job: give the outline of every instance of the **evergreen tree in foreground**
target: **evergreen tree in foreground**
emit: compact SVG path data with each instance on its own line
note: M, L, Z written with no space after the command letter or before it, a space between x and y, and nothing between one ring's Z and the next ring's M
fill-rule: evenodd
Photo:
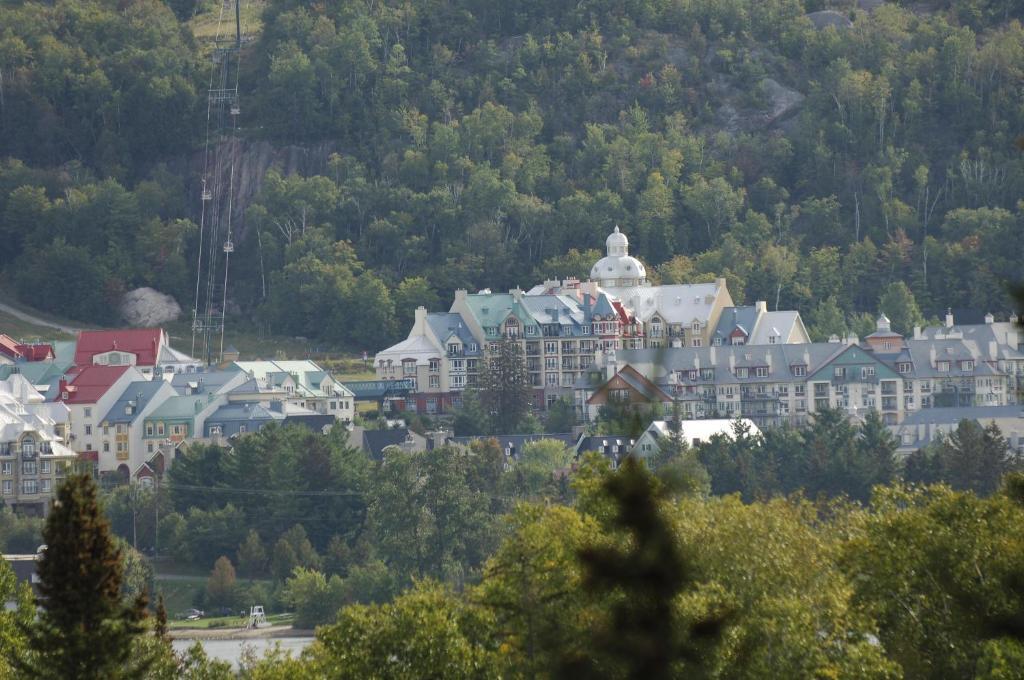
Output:
M29 655L19 664L26 675L36 678L74 678L78 680L136 678L143 674L147 661L132 657L133 642L143 629L142 622L145 617L146 597L142 594L129 603L122 599L123 565L109 526L97 503L97 487L89 475L76 475L68 478L59 490L43 531L46 548L38 566L41 611L37 622L28 629Z

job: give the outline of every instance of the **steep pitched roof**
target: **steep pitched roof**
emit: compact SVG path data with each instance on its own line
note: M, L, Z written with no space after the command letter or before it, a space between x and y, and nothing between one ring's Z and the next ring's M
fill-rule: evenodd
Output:
M163 388L170 389L173 394L173 389L162 380L136 381L128 384L118 399L111 407L101 421L112 423L130 423L135 421L146 406ZM126 407L131 407L131 413L126 412Z
M12 359L33 362L43 361L53 359L55 355L53 347L47 343L28 344L19 342L4 334L0 334L0 353Z
M82 403L86 404L94 403L102 397L124 373L132 367L126 366L95 366L86 364L76 375L69 384L68 399L58 399L67 403L77 404Z
M132 353L137 357L136 364L142 366L154 366L157 361L157 354L164 338L164 330L157 328L146 328L144 329L127 329L92 331L80 331L76 348L74 362L78 366L87 366L92 364L95 355L115 350Z

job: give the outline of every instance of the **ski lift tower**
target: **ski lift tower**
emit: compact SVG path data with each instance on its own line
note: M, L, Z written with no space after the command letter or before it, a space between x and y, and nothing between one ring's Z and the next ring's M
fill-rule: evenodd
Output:
M208 91L208 111L202 183L200 227L195 296L192 327L192 354L200 350L208 366L223 358L229 262L235 247L232 237L232 219L235 169L233 152L227 183L218 172L215 177L211 172L211 143L236 139L238 117L241 112L238 95L241 46L244 41L240 21L240 0L223 0L211 54L212 63ZM230 37L230 29L222 33L226 15L230 16L233 4L235 35ZM221 213L226 191L226 215ZM215 352L214 345L219 335L219 351Z

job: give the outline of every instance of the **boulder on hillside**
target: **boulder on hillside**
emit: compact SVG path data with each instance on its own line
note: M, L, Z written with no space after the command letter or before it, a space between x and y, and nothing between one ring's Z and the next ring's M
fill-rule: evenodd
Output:
M143 287L127 292L123 297L119 309L122 319L132 327L155 327L175 320L180 317L182 310L174 298L149 287Z

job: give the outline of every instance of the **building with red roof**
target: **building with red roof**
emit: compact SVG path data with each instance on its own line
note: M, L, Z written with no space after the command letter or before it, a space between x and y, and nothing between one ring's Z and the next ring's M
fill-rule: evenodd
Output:
M166 332L159 328L127 329L84 331L79 333L74 360L76 367L97 366L135 366L149 379L158 373L164 375L198 370L202 366L200 362L171 348Z
M70 408L70 429L69 446L79 453L80 457L91 460L97 460L102 420L130 383L149 379L136 367L129 365L112 366L86 365L77 369L70 381L64 378L59 382L56 400L64 403Z
M21 343L4 334L0 334L0 355L5 356L14 361L24 361L33 362L53 360L55 356L53 347L49 344L44 343L32 344Z

